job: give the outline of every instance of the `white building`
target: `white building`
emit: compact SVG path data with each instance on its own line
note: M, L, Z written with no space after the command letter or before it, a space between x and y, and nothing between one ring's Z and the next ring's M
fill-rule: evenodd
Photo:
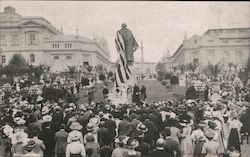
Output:
M238 65L238 69L244 67L250 54L250 28L230 28L226 29L210 29L201 36L195 35L188 39L183 41L183 42L171 57L163 57L162 61L166 64L168 70L181 64L185 64L193 62L193 61L198 62L201 64L200 68L207 66L210 61L213 65L219 62L224 63L225 67L230 62Z
M77 35L66 35L62 32L53 27L51 23L45 19L41 17L24 17L20 15L15 12L15 8L10 6L4 8L4 11L0 15L0 49L1 61L2 65L6 65L12 57L13 55L18 53L24 56L24 57L29 64L37 65L42 64L50 66L52 72L61 71L65 70L69 66L75 66L79 67L85 64L88 64L92 66L101 65L105 68L109 70L112 68L112 64L110 60L110 53L108 49L107 43L105 39L93 40L89 39L89 38Z

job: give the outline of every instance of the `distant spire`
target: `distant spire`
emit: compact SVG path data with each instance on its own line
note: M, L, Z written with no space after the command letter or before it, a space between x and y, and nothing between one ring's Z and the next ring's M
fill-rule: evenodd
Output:
M141 62L144 62L144 54L143 49L144 49L143 45L143 41L141 41Z
M96 35L94 31L93 34L93 41L96 41Z
M61 33L63 33L63 27L61 25Z
M77 28L76 26L76 38L79 38L78 26Z

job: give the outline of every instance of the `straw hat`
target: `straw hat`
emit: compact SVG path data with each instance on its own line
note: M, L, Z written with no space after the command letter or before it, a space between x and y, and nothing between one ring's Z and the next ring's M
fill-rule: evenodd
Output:
M77 131L73 131L68 134L70 135L68 135L71 140L72 141L76 141L80 139L81 137L81 132Z
M94 129L94 124L92 123L88 123L86 127L87 131L93 131Z
M46 115L42 117L42 121L45 122L51 122L52 120L52 116L50 115Z
M164 150L164 146L165 140L162 138L158 138L160 139L157 139L156 143L156 147L159 148L163 148Z
M25 120L19 117L15 117L17 118L14 118L14 122L18 125L23 125L27 122Z
M148 131L148 128L142 123L140 123L138 124L136 129L139 131L144 132L144 133Z
M207 138L213 138L215 136L215 132L213 130L209 129L204 132L204 133Z
M115 143L122 144L126 144L129 138L130 137L120 135L120 136L117 137L114 141Z
M45 105L42 109L42 113L43 115L48 113L50 111L48 107L46 106Z
M73 130L81 130L83 128L81 124L78 122L74 122L70 125L70 129Z

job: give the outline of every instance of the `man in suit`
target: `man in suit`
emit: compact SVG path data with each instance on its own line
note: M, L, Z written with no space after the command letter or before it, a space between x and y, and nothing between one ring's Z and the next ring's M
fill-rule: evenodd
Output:
M57 157L64 157L66 156L65 151L66 153L67 140L68 134L65 130L65 124L62 124L61 127L60 131L56 132L55 135L55 152L57 155Z
M118 127L118 135L122 135L120 136L126 135L130 135L130 133L131 133L133 129L131 123L129 122L129 118L126 114L125 116L124 114L123 119L119 124Z
M171 135L171 132L170 127L165 127L164 130L164 135L165 139L164 150L165 150L167 154L166 156L169 157L180 157L181 155L180 147L179 143L175 140L172 139L170 135Z
M156 149L154 151L150 153L150 157L168 157L169 154L164 150L164 146L165 140L163 138L159 138L156 142Z

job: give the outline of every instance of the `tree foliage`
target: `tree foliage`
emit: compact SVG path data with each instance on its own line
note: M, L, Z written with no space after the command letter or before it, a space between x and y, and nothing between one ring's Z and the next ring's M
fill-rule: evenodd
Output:
M178 64L178 67L181 72L181 74L184 74L187 68L188 67L184 64L180 64L179 66Z
M170 81L171 85L175 85L179 84L179 80L177 76L172 76L170 79Z
M160 63L160 61L156 66L156 70L157 72L160 71L164 73L166 73L166 67L164 63Z
M68 66L68 71L70 75L70 77L72 77L73 79L75 72L76 74L77 70L76 66Z
M196 62L192 62L187 65L188 69L192 71L193 75L197 69L200 65L200 64Z
M208 70L211 76L213 76L214 81L216 78L217 80L218 75L221 73L223 64L222 65L219 61L218 63L214 65L211 63L208 64Z

